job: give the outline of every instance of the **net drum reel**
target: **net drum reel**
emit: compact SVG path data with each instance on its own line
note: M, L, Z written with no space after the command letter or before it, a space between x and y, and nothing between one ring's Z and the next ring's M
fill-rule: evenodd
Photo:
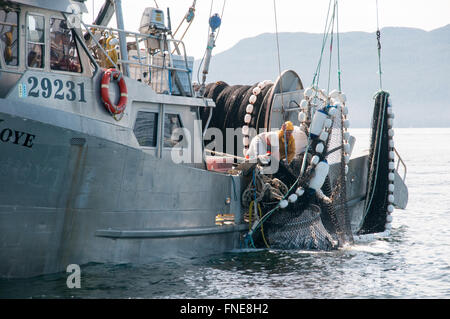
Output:
M205 123L209 123L208 128L218 128L222 133L224 137L224 145L228 145L227 138L227 130L232 129L242 133L242 138L237 139L237 143L233 142L234 150L227 150L228 154L241 157L246 155L246 151L252 139L255 135L264 131L279 130L282 124L286 120L290 120L295 126L299 127L298 116L298 104L302 98L303 94L303 85L301 80L297 73L291 70L287 70L274 82L267 80L259 82L253 85L235 85L231 86L224 82L220 81L213 83L207 85L203 96L209 98L213 99L216 105L210 118L208 112L201 110L202 123L204 129L206 127ZM209 145L206 141L204 145Z
M268 95L269 104L265 111L264 118L264 126L269 132L272 128L278 130L285 121L290 121L296 126L300 125L298 118L298 106L302 98L304 88L301 79L295 71L291 70L286 70L278 77Z

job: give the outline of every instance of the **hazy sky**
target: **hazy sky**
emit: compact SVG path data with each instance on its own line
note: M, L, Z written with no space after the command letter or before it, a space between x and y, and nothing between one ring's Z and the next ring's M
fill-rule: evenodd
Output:
M241 39L255 36L262 33L275 33L274 7L273 0L225 0L225 7L221 30L213 54L229 49ZM413 27L429 31L450 24L450 0L378 0L380 27L392 26ZM323 33L329 0L276 0L276 6L279 32L300 32ZM352 31L358 31L375 32L377 23L376 14L376 0L339 0L339 27L341 32ZM196 15L193 23L184 39L189 54L197 59L201 57L206 47L209 14L212 2L212 13L221 13L224 0L197 0L196 9ZM126 29L132 31L137 31L145 7L155 7L155 0L121 0L122 4ZM156 0L161 9L170 8L172 28L174 32L194 0ZM88 14L84 15L84 22L92 23L92 10L93 6L96 15L104 0L87 0Z

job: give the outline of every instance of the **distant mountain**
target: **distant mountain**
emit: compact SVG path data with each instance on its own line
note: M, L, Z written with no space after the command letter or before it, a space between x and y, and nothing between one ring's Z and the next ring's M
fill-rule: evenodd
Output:
M391 93L395 115L395 127L450 127L450 25L441 28L428 32L419 29L391 27L381 29L382 59L382 88ZM340 48L342 89L347 95L352 127L369 127L373 106L372 96L379 88L376 33L354 32L340 33ZM275 35L266 33L252 38L243 39L230 49L214 56L211 63L208 83L221 80L231 84L253 84L266 79L275 80L278 75L278 65ZM322 34L298 33L279 33L282 70L291 69L298 73L305 87L310 85L319 59L322 40ZM325 49L320 76L320 87L326 89L328 77L329 45ZM332 62L331 82L330 90L337 88L337 59L335 53ZM196 74L199 61L194 68ZM337 48L334 40L334 51Z

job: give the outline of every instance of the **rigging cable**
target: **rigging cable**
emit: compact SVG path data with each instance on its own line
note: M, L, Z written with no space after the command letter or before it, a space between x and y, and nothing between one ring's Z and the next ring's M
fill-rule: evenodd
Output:
M204 59L206 55L207 49L205 49L203 56L199 64L197 72L197 80L199 84L200 82L200 77L199 79L200 71L200 70L204 62ZM226 2L226 0L224 0L221 13L220 19L223 20L223 16ZM210 18L212 14L213 3L214 5L214 0L212 0L211 3L209 15ZM217 31L217 33L214 41L217 41L218 37L220 33L221 25L220 25ZM208 23L208 27L207 38L209 38L209 33L211 28Z
M330 12L332 0L330 0L329 3L324 31L320 56L319 60L313 79L311 87L319 89L319 83L320 73L323 55L328 36L330 32L330 29L334 23L335 11L335 5L333 9L333 15L330 19ZM305 167L306 161L306 156L308 152L309 147L311 146L310 141L310 136L308 135L307 145L300 172L299 179L303 175ZM318 93L318 90L314 90L316 97ZM331 59L330 61L330 68L331 66ZM331 52L330 54L330 60L331 58Z
M338 4L338 0L336 0L336 16L337 42L337 55L338 61L337 59L338 75L338 88L339 92L342 92L341 83L341 73L340 54L340 45L339 26L339 15Z
M200 70L203 64L205 56L206 56L207 49L205 49L203 56L199 64L197 74L197 79L198 83L201 83L199 76L200 74ZM209 17L211 17L213 5L214 4L214 0L212 0L211 3L209 14ZM209 37L209 32L211 28L209 24L208 23L207 40Z
M315 73L313 77L312 85L310 86L314 87L317 82L318 85L320 74L320 72L323 55L324 50L325 46L328 36L330 25L328 24L329 20L330 11L332 0L330 0L329 4L328 9L325 26L324 31L324 35L323 37L321 51L319 60Z
M379 18L378 13L379 9L378 4L378 0L376 0L376 9L377 25L377 29L376 34L377 38L378 54L378 62L379 74L380 92L382 89L382 79L381 60L381 40L380 42L381 37L381 33L379 27Z
M330 46L329 68L328 76L327 89L327 94L331 93L330 92L330 83L331 75L332 57L333 48L334 32L334 23L336 11L337 0L336 0L334 6L333 11L333 15L331 31Z
M188 11L183 18L178 26L176 30L173 34L171 34L172 39L174 39L177 33L181 27L185 20L188 24L185 30L179 40L180 41L182 41L185 36L186 35L194 20L195 16L195 12L196 0L194 0L192 5L189 7ZM172 52L172 55L176 50L179 55L181 55L178 44L175 44L175 48Z
M377 29L376 33L377 39L378 62L379 74L379 79L380 89L377 95L383 92L382 89L382 83L381 60L381 43L380 41L381 35L379 27L378 3L378 0L376 0L376 9ZM379 166L378 164L381 151L380 149L382 140L383 137L381 133L377 133L380 135L376 139L376 144L377 142L376 148L378 152L377 157L377 164L376 171L374 176L378 176L378 170ZM384 98L382 106L383 110L381 123L381 128L380 132L382 132L384 123L385 112L387 100L387 95L384 95ZM366 216L370 208L372 201L375 192L373 190L370 198L365 205L364 216ZM374 184L372 189L375 189L377 180L375 178ZM370 169L373 170L374 161L372 161Z
M284 108L283 86L282 82L281 69L281 65L280 50L279 41L278 26L277 17L276 4L276 0L273 0L275 27L276 34L277 52L278 65L279 77L280 84L281 104L281 109L283 116L283 121L287 120L286 119L286 114ZM286 136L286 129L284 129L284 138L285 158L286 162L288 162L287 153L288 146L287 145L288 142ZM275 87L274 90L276 89Z
M276 9L276 0L273 0L274 13L275 23L276 41L277 45L277 49L278 67L280 83L281 103L282 110L283 116L283 120L285 116L284 105L283 92L283 88L281 74L280 50L278 32L277 14Z
M188 11L183 18L179 24L177 28L173 34L173 36L175 36L181 27L184 21L188 22L189 24L190 25L193 21L195 16L195 12L196 0L194 0L193 4L189 7ZM184 35L187 31L186 29L182 37L181 37L182 39Z
M226 0L224 0L221 13L220 17L222 21L223 19L224 11L226 3ZM215 40L216 42L220 33L221 26L220 25L217 31L217 34Z

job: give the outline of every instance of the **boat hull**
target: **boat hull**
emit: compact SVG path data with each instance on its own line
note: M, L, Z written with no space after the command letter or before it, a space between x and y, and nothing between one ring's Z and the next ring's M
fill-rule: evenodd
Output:
M178 165L120 141L131 140L129 131L111 125L102 127L102 123L65 112L60 114L53 109L39 108L39 113L29 112L35 105L18 102L2 104L0 119L0 277L26 277L63 271L71 264L81 265L89 262L110 263L147 263L172 257L195 257L228 251L239 247L248 225L242 223L240 199L241 190L246 186L243 177L217 173L184 165ZM367 154L350 160L347 182L347 195L352 231L357 233L364 218L363 209L367 179ZM216 226L216 214L235 214L234 225ZM395 198L407 198L407 188L396 174L396 192L403 192ZM330 173L335 168L331 164Z
M215 226L215 216L220 213L233 213L237 224L240 219L239 195L241 190L239 178L182 165L177 165L169 161L160 159L139 149L57 125L35 121L20 116L0 113L0 154L0 277L25 277L62 271L70 264L82 264L90 262L123 263L146 263L154 260L175 256L192 257L231 250L239 245L241 233L246 227L233 225ZM28 144L24 146L27 134L31 135ZM15 135L22 137L15 144ZM226 205L227 197L232 201Z

